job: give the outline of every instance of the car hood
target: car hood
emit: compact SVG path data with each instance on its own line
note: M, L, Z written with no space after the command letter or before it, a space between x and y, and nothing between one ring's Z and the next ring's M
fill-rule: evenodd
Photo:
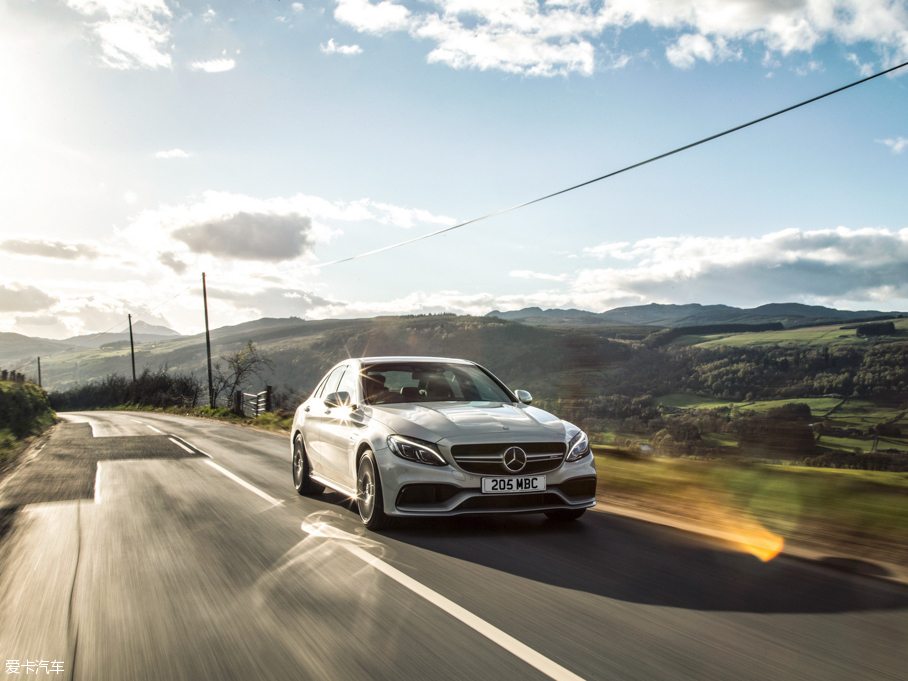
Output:
M493 402L438 402L434 403L402 404L372 406L372 417L396 433L433 442L445 439L455 441L470 441L481 435L483 440L504 441L515 438L563 441L566 433L566 423L545 411L524 405Z

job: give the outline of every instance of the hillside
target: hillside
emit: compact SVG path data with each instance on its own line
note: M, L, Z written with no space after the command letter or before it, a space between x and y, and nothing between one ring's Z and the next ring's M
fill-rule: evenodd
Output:
M618 308L601 313L594 313L575 309L565 310L554 309L546 310L536 307L508 312L492 311L487 315L537 325L629 325L667 327L671 328L723 324L762 324L778 322L787 327L833 323L894 316L901 313L887 313L873 310L851 311L792 303L774 303L746 309L723 305L704 305L698 304L670 305L654 304Z
M13 368L24 358L30 358L35 356L48 355L64 350L70 346L65 342L27 336L20 334L3 331L0 335L0 368Z
M306 394L331 365L349 356L386 355L416 355L447 356L471 359L488 367L508 383L519 382L514 387L551 393L582 391L585 373L606 371L631 357L631 347L592 329L586 330L535 327L496 318L441 315L347 320L304 321L299 319L263 320L212 331L212 352L216 362L219 355L233 351L250 339L275 362L273 385L282 390ZM112 347L81 349L42 360L44 386L58 390L112 373L131 374L128 344ZM136 345L136 369L167 367L204 378L206 373L204 334Z

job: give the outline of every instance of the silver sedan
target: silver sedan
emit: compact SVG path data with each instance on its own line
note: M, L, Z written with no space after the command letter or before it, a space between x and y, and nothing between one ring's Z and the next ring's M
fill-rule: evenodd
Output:
M531 405L531 394L520 390L513 392L485 368L465 360L418 357L379 357L347 360L330 369L309 399L297 409L292 428L292 468L294 485L300 495L316 495L329 488L355 499L364 525L373 531L387 526L394 517L541 512L555 520L574 520L595 504L596 472L587 436L577 427Z

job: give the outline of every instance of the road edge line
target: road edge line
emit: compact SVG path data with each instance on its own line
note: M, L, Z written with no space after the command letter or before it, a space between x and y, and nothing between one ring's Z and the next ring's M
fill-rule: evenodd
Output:
M95 504L101 504L100 485L101 460L96 463L96 473L94 483L94 491L93 500Z
M266 493L210 460L207 460L206 463L237 483L264 499L270 502L274 505L281 505L283 502L272 497Z
M359 547L346 545L345 548L362 560L422 598L442 610L510 653L549 677L558 681L585 681L581 677L565 668L469 611Z
M179 436L172 434L168 435L169 438L178 440L194 450L192 453L202 454L210 459L214 459L210 454L199 448L195 445L182 438Z
M196 451L195 451L176 439L172 436L168 436L168 439L182 449L187 452L191 454L196 454Z

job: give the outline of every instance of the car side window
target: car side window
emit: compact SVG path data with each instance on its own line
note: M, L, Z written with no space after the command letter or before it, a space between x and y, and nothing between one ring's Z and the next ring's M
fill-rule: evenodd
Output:
M348 367L341 380L337 388L333 392L348 392L349 400L354 401L357 399L357 384L358 372L352 367Z
M338 367L329 375L317 397L321 399L330 394L337 391L337 387L340 381L346 366Z

